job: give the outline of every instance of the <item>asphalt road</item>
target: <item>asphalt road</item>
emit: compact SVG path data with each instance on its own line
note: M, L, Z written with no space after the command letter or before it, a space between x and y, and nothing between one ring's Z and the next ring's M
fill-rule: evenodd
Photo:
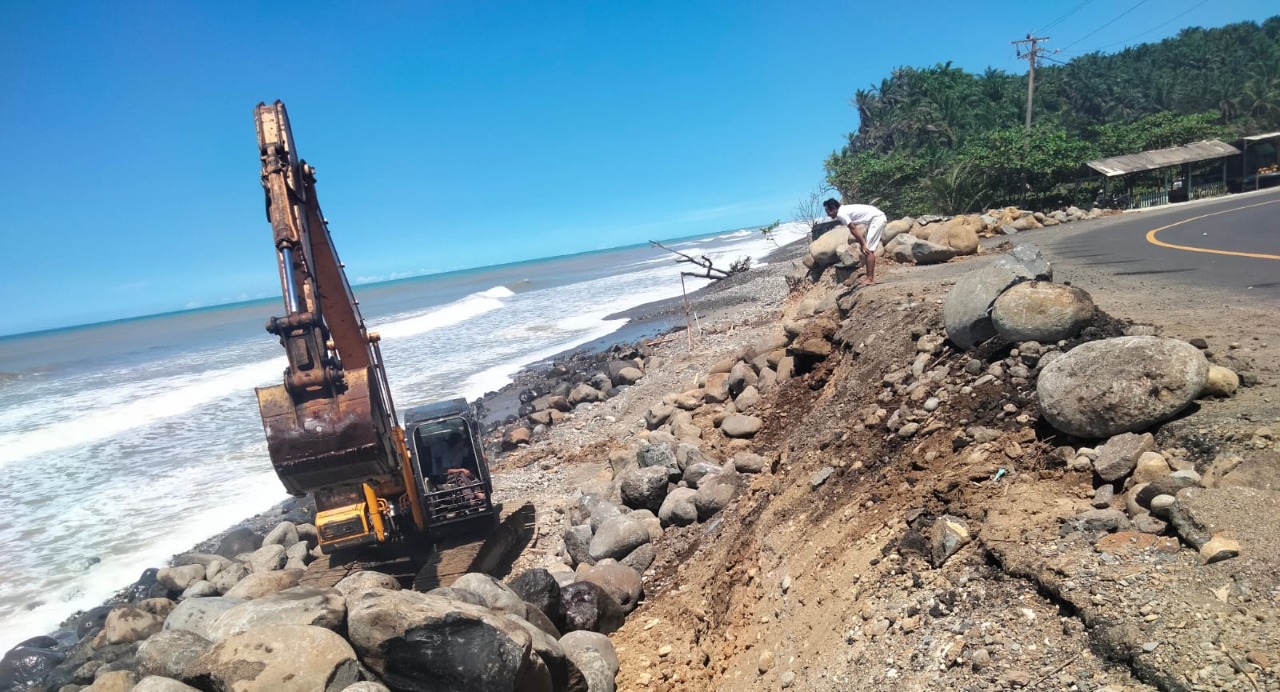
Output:
M1175 286L1209 286L1260 298L1280 299L1280 188L1123 215L1018 234L1014 242L1032 241L1041 247L1052 262L1066 270L1076 266L1117 277L1151 277Z

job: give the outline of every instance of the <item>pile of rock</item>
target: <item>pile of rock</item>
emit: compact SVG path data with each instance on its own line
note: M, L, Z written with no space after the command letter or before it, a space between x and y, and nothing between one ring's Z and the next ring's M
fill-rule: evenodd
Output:
M1134 531L1157 535L1175 532L1183 541L1199 550L1202 561L1208 564L1239 555L1240 545L1228 536L1214 531L1196 518L1195 499L1202 485L1202 479L1183 449L1158 450L1151 434L1124 433L1112 437L1096 448L1060 448L1059 453L1068 458L1068 470L1092 473L1094 480L1093 509L1067 519L1063 526L1063 533L1079 531L1099 537L1112 532Z
M572 373L559 366L554 366L550 372L555 381L545 383L539 388L528 389L521 393L519 415L526 420L527 424L510 428L503 437L502 448L508 450L530 443L534 435L539 434L548 427L569 420L577 406L594 404L615 396L643 378L646 365L645 358L637 351L629 350L618 354L610 354L610 358L603 362L601 370Z
M883 254L898 262L923 265L942 263L954 257L974 254L979 251L979 239L987 237L1015 235L1019 232L1120 213L1115 210L1093 209L1087 212L1073 206L1066 209L1043 213L1010 207L990 210L984 213L953 216L928 215L919 217L905 217L889 222L882 233ZM819 267L855 261L847 249L849 241L847 229L836 229L818 239L811 248L809 267Z
M298 585L316 546L314 527L283 522L264 539L236 531L224 538L217 554L184 554L162 569L127 602L82 613L69 630L80 640L68 650L60 647L65 633L23 642L4 659L24 666L24 686L56 690L171 692L202 690L371 692L401 690L611 691L619 663L605 634L622 625L623 610L614 597L587 578L563 587L543 569L523 573L508 586L485 574L465 574L451 586L424 593L401 591L396 579L374 572L354 572L329 589Z

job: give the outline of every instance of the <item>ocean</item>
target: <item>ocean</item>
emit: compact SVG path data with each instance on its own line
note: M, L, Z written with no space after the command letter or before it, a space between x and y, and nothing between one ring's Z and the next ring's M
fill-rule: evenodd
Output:
M163 566L171 556L287 498L268 458L253 388L280 383L285 363L282 347L264 328L266 318L282 313L281 300L274 299L0 338L0 505L6 513L0 524L0 653L24 639L49 632L73 612L98 605L150 567ZM354 287L368 326L379 333L397 410L457 395L471 400L505 385L520 368L617 332L627 321L605 317L644 304L681 295L680 271L691 268L658 248L634 246ZM757 260L807 233L807 227L788 223L774 232L774 242L749 229L671 242L672 248L712 258L720 268L745 255ZM708 283L706 279L685 279L690 292Z

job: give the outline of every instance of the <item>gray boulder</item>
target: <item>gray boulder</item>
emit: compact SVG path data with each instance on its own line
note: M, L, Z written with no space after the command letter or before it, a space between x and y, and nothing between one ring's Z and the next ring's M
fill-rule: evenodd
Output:
M983 267L966 273L949 292L943 304L943 317L948 339L963 349L969 349L997 334L989 314L995 301L1008 288L1023 281L1052 279L1051 267L1035 246L1025 243Z
M242 632L266 626L305 625L337 630L342 626L346 615L345 601L341 593L332 588L320 589L308 587L294 587L237 605L218 617L208 628L208 639L216 643Z
M191 632L206 640L211 639L209 629L216 620L236 606L244 603L245 599L220 597L184 600L165 618L164 631L179 630Z
M590 557L589 547L593 537L590 525L577 525L570 528L564 535L565 552L574 564L588 563L593 564L595 560Z
M724 419L720 426L723 433L729 438L751 438L763 427L763 420L757 417L743 414L732 414Z
M687 488L678 488L671 491L667 496L659 510L658 517L663 525L687 526L697 521L698 514L694 499L697 491Z
M651 542L638 547L619 563L631 568L642 575L653 563L656 559L656 550Z
M210 582L218 593L225 594L240 581L248 575L248 569L244 564L236 562L225 566L221 569L210 580Z
M710 463L704 462L699 462L686 467L683 477L684 482L691 488L696 489L703 478L708 475L718 474L721 470L721 466Z
M506 617L526 631L530 636L533 650L545 665L550 675L550 690L569 690L574 688L583 689L587 684L582 674L567 657L558 641L560 633L550 634L542 630L533 623L507 613Z
M576 406L585 403L591 403L603 401L608 397L604 393L585 383L578 385L571 391L567 397L569 404Z
M259 598L266 595L297 586L304 572L302 569L287 569L278 571L259 573L251 573L237 583L223 595L227 597L248 599Z
M614 692L616 688L615 679L620 667L615 648L607 636L595 632L585 631L575 631L564 635L559 642L568 657L586 678L589 692Z
M512 614L522 618L526 617L526 606L524 601L518 593L489 574L477 573L467 573L458 578L452 585L453 589L469 591L479 597L486 607L497 612Z
M1129 336L1084 343L1044 367L1037 381L1039 408L1048 422L1061 431L1081 437L1098 438L1144 429L1168 419L1190 404L1203 388L1210 366L1201 351L1185 342L1161 337Z
M293 522L283 521L276 525L263 539L263 545L279 545L286 549L298 543L300 539L297 527Z
M627 506L634 509L643 508L654 510L660 508L666 495L669 479L669 469L664 466L632 469L623 474L620 485L620 492L622 500Z
M917 239L905 234L902 238L912 238L905 245L909 261L919 265L928 265L944 263L961 253L957 248L930 240L923 240ZM895 250L895 260L901 252Z
M1097 455L1093 462L1094 470L1103 481L1110 483L1122 479L1132 473L1136 466L1138 458L1144 453L1154 451L1155 445L1153 436L1149 433L1142 434L1124 433L1110 438L1107 442L1097 448Z
M534 652L530 633L511 619L478 606L411 591L389 591L373 589L360 593L349 605L348 629L350 641L364 663L391 689L430 692L462 692L472 690L551 690L550 672Z
M355 651L341 636L325 628L299 625L261 627L237 634L213 646L188 667L183 679L199 688L232 692L296 692L339 691L358 680L360 673Z
M644 415L646 426L649 430L653 430L665 423L675 410L674 406L663 403L658 403L649 408Z
M145 676L163 676L171 678L180 679L186 667L201 656L212 644L209 640L193 632L177 629L160 631L141 644L135 657L136 668L138 673Z
M204 580L206 571L204 566L199 564L189 564L181 566L163 568L159 569L156 575L157 582L171 591L184 591L192 585L199 581Z
M672 445L661 443L649 443L643 445L637 450L636 457L637 463L640 468L660 467L666 469L670 476L678 477L680 473L680 468Z
M705 521L719 512L726 507L739 490L740 482L740 476L734 472L725 471L705 478L700 486L695 492L694 503L699 521Z
M630 613L637 606L643 590L641 576L636 570L618 562L610 562L591 566L580 566L575 580L590 582L598 585L617 601L624 613Z
M620 559L641 545L650 541L649 531L643 524L626 516L619 516L604 522L591 540L588 551L593 563L607 558Z
M389 575L371 571L356 571L343 578L335 584L334 588L341 593L344 598L365 590L373 588L396 590L401 588L398 580Z
M750 452L739 452L733 456L734 467L738 472L756 474L761 473L770 468L770 462L766 457Z
M244 561L249 568L251 573L264 573L280 569L284 565L285 557L285 547L278 544L270 544L244 556Z
M1073 337L1092 321L1096 313L1096 308L1089 294L1078 288L1048 282L1030 281L1010 287L995 300L991 315L993 326L1002 340L1008 343L1019 343L1029 341L1052 343Z

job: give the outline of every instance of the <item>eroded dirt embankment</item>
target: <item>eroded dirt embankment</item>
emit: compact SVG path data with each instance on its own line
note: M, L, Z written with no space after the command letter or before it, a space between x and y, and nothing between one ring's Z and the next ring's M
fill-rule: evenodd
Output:
M925 344L942 332L939 305L947 286L905 281L843 297L836 352L812 371L777 386L755 414L767 421L751 448L776 459L774 473L758 476L724 513L710 523L666 531L647 590L647 601L614 637L622 663L618 683L621 690L801 689L806 690L959 689L1280 689L1273 667L1278 645L1275 548L1262 530L1248 540L1243 558L1206 566L1175 537L1127 532L1098 543L1098 536L1063 529L1064 520L1090 508L1095 483L1090 471L1068 471L1066 441L1037 419L1033 378L1010 376L1009 350L985 353L979 370L971 355ZM1230 403L1203 402L1201 413L1219 411L1209 429L1195 427L1195 413L1158 437L1170 456L1187 457L1189 440L1216 432L1218 438L1248 437L1218 430ZM953 521L973 540L945 559L936 553ZM919 417L924 395L902 385L923 381L942 405ZM886 417L916 413L912 435L886 430ZM714 452L717 434L710 410L694 414ZM1206 472L1215 455L1200 454L1199 468ZM845 288L820 284L814 291L845 292ZM995 364L1003 374L983 378Z

